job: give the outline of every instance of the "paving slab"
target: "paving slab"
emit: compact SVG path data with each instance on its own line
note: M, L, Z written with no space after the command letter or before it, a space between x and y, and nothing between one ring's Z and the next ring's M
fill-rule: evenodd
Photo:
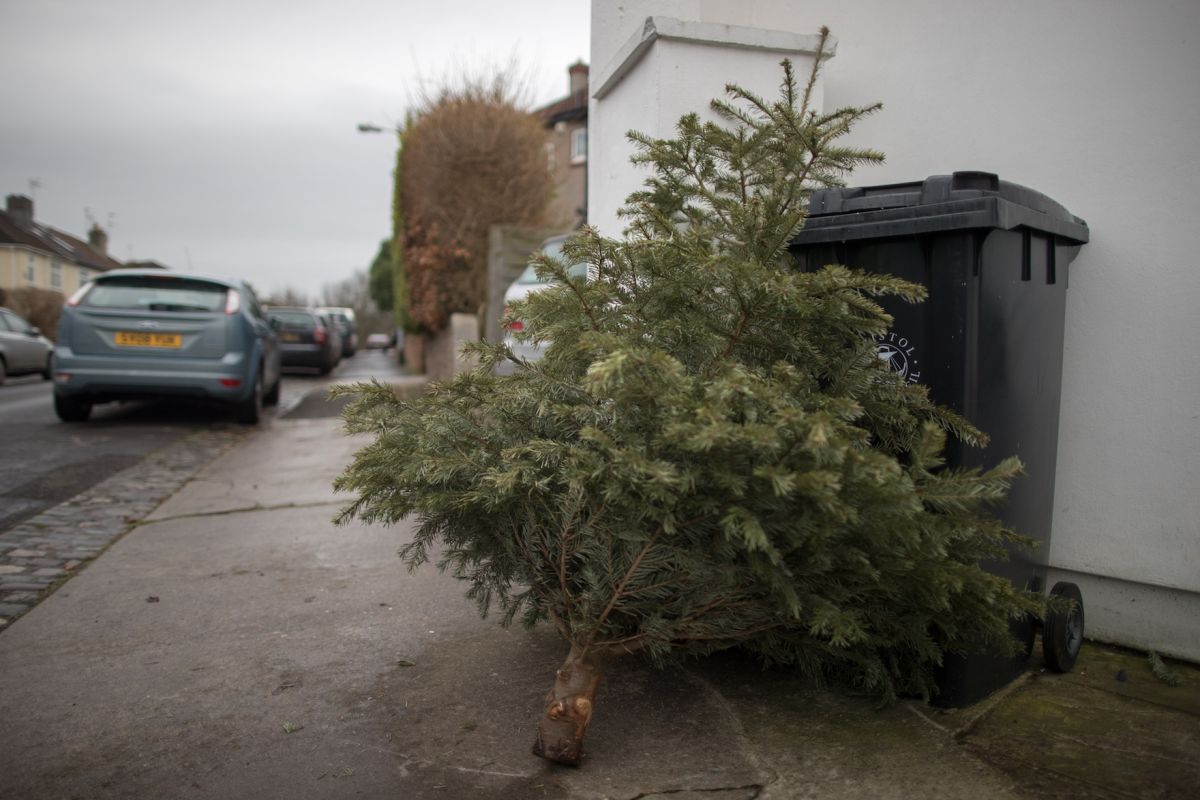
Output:
M972 754L1016 778L1030 797L1088 800L1166 800L1195 797L1200 783L1200 669L1186 664L1171 664L1179 685L1171 686L1154 675L1144 654L1087 642L1071 674L1060 675L1035 669L1021 684L962 733L962 742Z

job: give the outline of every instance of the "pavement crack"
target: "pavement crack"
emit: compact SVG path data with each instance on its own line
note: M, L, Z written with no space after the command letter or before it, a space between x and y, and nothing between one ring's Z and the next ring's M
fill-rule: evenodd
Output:
M520 772L508 772L492 770L476 769L458 766L452 768L459 772L509 778L521 778L523 779L531 777L528 773Z
M161 517L137 522L136 526L147 526L164 522L188 519L216 517L257 512L296 509L331 507L340 507L344 501L336 500L329 500L306 503L258 504L234 508L203 512L195 512Z
M715 787L689 787L655 790L639 793L628 800L644 800L665 795L689 793L699 794L704 793L726 793L731 792L754 791L754 794L750 796L751 800L760 797L766 785L759 783L752 783L743 785Z

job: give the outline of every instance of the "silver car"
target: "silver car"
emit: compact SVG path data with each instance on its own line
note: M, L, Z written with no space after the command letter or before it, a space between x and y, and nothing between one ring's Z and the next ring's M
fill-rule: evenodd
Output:
M8 375L17 375L31 373L41 373L44 378L49 379L51 375L53 344L41 334L39 329L31 325L23 318L9 309L0 307L0 384L4 383Z
M232 406L239 423L257 424L263 405L278 402L280 385L280 357L274 330L250 288L242 281L149 269L108 271L83 287L67 301L60 319L53 374L55 410L63 421L84 421L95 403L152 397L190 397L219 401Z
M538 275L534 264L530 263L504 294L504 313L507 318L503 340L516 357L529 361L535 361L541 358L548 343L544 341L535 343L517 335L526 330L525 322L520 319L509 317L510 305L515 302L524 299L530 294L547 288L553 284L544 282ZM552 258L561 259L563 255L562 248L569 235L559 235L545 240L540 248L540 253ZM567 270L569 275L576 278L587 277L588 263L582 262L569 265ZM515 366L510 362L504 362L496 367L499 374L511 374Z

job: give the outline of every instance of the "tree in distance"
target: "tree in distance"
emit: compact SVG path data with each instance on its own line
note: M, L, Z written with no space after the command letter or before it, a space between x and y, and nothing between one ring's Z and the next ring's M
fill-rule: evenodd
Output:
M264 305L273 306L295 306L304 307L312 304L311 296L295 287L285 286L268 294L260 296L260 300Z
M391 239L386 239L381 242L379 250L368 269L368 292L377 309L382 312L391 312L395 306L395 288L393 254L394 249Z
M874 343L892 321L875 300L886 295L921 301L923 287L834 265L810 274L793 269L786 247L803 223L806 197L815 188L840 184L854 166L882 161L877 151L841 146L837 140L879 105L817 112L810 103L820 58L802 87L785 60L780 98L771 102L734 85L712 106L719 123L685 115L671 140L630 134L652 175L622 211L630 225L621 241L587 229L567 243L562 261L541 257L537 270L556 285L514 308L531 337L550 343L543 359L526 364L501 344L473 343L479 367L432 387L426 396L404 401L382 385L348 386L347 430L374 435L335 484L357 496L338 517L395 523L411 515L419 525L400 553L413 570L437 552L440 565L466 582L483 615L498 608L502 624L551 622L570 646L545 701L533 750L553 762L578 764L604 672L617 657L643 653L653 663L740 646L813 677L891 700L899 693L932 694L932 671L946 652L981 647L1015 653L1009 619L1041 611L1041 601L977 566L1022 539L1000 525L987 506L1002 499L1021 465L1010 458L989 471L945 469L941 455L947 435L977 446L987 437L881 363ZM518 362L515 375L495 376L492 367L507 359ZM566 264L588 262L588 278L570 277Z

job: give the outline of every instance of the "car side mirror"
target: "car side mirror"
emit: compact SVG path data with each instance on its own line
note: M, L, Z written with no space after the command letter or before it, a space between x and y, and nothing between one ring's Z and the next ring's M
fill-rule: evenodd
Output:
M41 336L42 334L40 328L36 326L32 326L28 334L33 337Z

